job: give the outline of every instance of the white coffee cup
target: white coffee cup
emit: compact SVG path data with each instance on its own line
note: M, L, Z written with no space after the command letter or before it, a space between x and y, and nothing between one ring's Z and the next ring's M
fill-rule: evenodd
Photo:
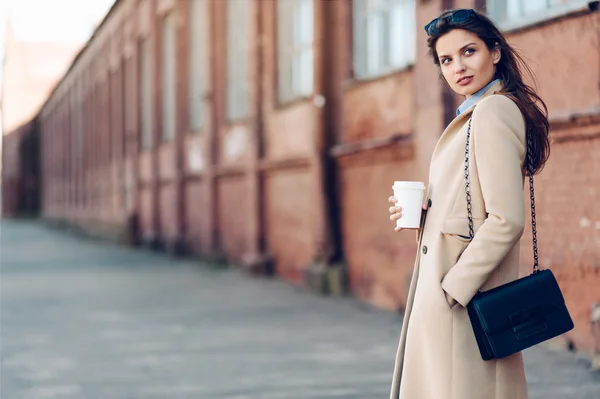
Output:
M394 196L397 200L396 206L401 207L402 216L397 221L396 226L405 229L417 229L420 227L421 215L423 210L422 205L426 187L425 186L424 182L410 181L395 181L392 187Z

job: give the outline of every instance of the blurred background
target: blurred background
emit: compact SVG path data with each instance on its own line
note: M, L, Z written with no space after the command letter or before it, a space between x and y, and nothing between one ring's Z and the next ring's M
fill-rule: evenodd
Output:
M178 259L198 260L213 265L225 265L245 275L275 277L280 282L332 297L350 296L366 307L402 313L417 246L412 232L394 233L387 210L394 180L427 180L430 156L439 137L462 101L447 88L427 53L424 25L446 8L472 7L488 13L536 73L538 92L548 106L552 140L551 160L535 181L540 264L556 274L577 327L552 343L562 351L572 351L600 367L600 68L600 17L597 0L292 0L4 0L0 5L2 170L1 183L4 243L27 240L27 230L19 231L19 221L63 228L80 235L139 249L151 249ZM532 264L530 227L522 238L522 274L528 274ZM393 354L388 352L385 365L391 367Z

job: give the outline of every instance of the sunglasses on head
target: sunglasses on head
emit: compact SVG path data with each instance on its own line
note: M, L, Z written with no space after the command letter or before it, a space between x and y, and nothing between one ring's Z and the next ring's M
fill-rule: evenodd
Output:
M434 19L430 22L424 27L426 32L429 36L433 36L439 33L437 26L440 20L446 20L451 24L460 23L464 23L472 18L476 18L476 14L474 10L470 9L458 9L442 17L438 17Z

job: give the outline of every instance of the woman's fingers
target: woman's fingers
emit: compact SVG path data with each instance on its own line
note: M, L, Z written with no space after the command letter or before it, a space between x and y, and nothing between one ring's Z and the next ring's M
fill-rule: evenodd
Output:
M391 206L389 209L390 214L390 219L391 221L395 221L401 218L402 214L401 212L402 208L399 206ZM388 198L388 201L393 204L397 204L397 199L393 196L392 196ZM403 229L401 228L396 226L394 229L395 232L399 232Z
M400 212L396 212L398 213L392 213L394 214L390 215L390 220L394 221L398 219L402 216L402 213Z

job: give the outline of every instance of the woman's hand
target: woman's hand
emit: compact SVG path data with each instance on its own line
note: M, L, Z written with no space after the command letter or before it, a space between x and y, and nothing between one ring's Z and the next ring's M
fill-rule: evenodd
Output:
M402 217L402 208L398 206L396 206L397 200L394 196L390 196L388 200L393 205L389 208L390 216L390 220L394 222L395 223L398 219ZM422 207L423 211L428 209L427 204L423 204ZM399 227L395 227L394 229L397 233L403 229Z

